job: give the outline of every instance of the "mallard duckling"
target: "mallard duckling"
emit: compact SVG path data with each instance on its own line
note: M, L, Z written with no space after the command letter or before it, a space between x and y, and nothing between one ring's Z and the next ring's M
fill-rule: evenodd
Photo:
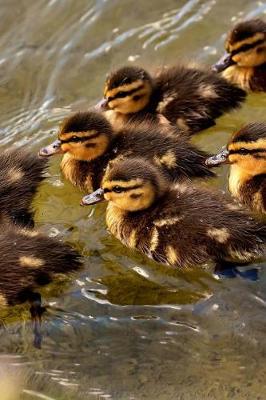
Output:
M253 20L244 21L237 24L228 35L225 45L227 54L220 59L213 67L215 71L219 72L223 71L222 76L231 82L236 84L243 89L247 91L266 91L266 23L260 19L251 19Z
M240 202L257 212L262 213L266 213L266 123L251 123L234 133L227 146L221 150L218 154L206 160L206 164L212 166L226 163L230 163L229 184L229 189L232 195L237 198Z
M112 234L127 246L138 250L154 260L176 267L188 267L205 264L209 260L214 261L217 266L221 266L239 262L250 262L263 254L266 235L266 227L253 219L244 210L235 210L235 205L221 198L220 194L211 192L206 189L193 187L188 183L177 183L171 186L160 170L143 159L128 159L118 163L108 170L103 179L101 188L90 195L84 197L82 201L84 205L94 204L102 200L107 200L106 223Z
M104 91L104 98L97 106L103 110L110 109L116 112L111 121L118 124L127 121L136 121L143 120L148 118L158 120L158 115L164 116L168 121L191 134L198 132L215 124L215 119L219 117L224 113L240 106L246 95L244 91L212 72L192 67L178 66L162 69L156 76L152 76L142 68L135 66L127 66L116 71L107 78Z
M0 307L19 304L32 299L32 294L37 287L45 285L55 278L56 274L66 274L79 268L80 264L78 253L69 246L54 239L46 236L34 230L23 228L19 228L12 224L1 224L0 239L0 271L1 276L0 285Z
M7 217L17 224L25 226L33 226L33 213L31 207L32 200L40 184L44 178L44 174L47 164L46 160L41 159L34 155L22 150L13 150L3 152L0 156L0 217Z
M166 133L162 133L159 125L150 123L134 126L128 125L116 132L103 114L92 112L83 112L76 114L65 120L59 133L57 141L40 150L39 155L46 157L58 153L64 153L61 166L64 176L73 184L84 190L98 189L105 170L111 160L119 159L131 156L144 156L152 162L162 168L171 180L199 177L210 177L215 175L205 166L206 153L198 149L184 137L175 135L176 127L169 127Z

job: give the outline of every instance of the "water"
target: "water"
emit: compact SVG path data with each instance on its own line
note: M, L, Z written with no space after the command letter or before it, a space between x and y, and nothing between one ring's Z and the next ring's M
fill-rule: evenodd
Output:
M81 193L62 180L59 169L59 157L51 161L50 174L36 199L37 225L41 230L70 242L86 256L84 269L66 282L56 282L45 289L43 296L49 307L44 319L42 350L36 350L32 344L32 334L26 307L19 307L1 312L0 345L0 374L1 400L36 399L52 400L111 399L119 400L148 399L170 400L237 399L264 400L266 391L266 335L266 270L260 262L260 279L256 283L240 279L216 281L209 270L195 270L182 272L150 262L144 257L125 248L105 231L104 207L79 208ZM181 60L196 59L206 63L213 63L223 51L224 34L238 18L262 16L266 13L266 3L247 0L134 1L126 0L29 0L25 1L1 0L0 51L0 127L1 148L25 145L29 150L35 152L54 138L57 125L70 111L87 108L100 99L102 86L107 72L125 63L138 63L149 68ZM216 127L198 135L194 140L204 149L214 151L224 144L232 131L248 121L265 119L266 95L252 95L241 110L220 119ZM219 179L213 184L225 188L227 170L221 168Z

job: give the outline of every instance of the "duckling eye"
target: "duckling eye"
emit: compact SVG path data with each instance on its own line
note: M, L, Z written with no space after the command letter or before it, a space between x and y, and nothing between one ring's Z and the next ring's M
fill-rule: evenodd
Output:
M242 147L239 151L240 154L245 155L249 153L249 151L247 149L243 148Z
M74 135L74 136L71 137L71 141L74 142L79 142L80 141L80 137Z
M122 188L118 186L116 186L111 190L116 193L121 193L122 192Z

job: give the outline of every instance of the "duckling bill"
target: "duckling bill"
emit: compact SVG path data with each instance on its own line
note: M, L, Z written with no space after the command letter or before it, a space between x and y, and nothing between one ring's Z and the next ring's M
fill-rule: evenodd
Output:
M266 91L266 23L261 19L254 19L237 23L229 34L225 42L226 54L213 66L213 70L217 72L221 72L223 77L229 81L236 84L246 91Z
M97 108L112 110L115 115L111 118L117 125L120 119L123 123L127 121L141 121L149 119L159 121L158 115L162 115L167 120L189 134L193 134L214 125L216 119L225 113L240 106L245 99L245 92L211 71L180 65L176 66L163 68L158 74L153 76L141 67L133 66L123 67L110 74L105 83L104 100L99 103Z
M266 229L265 225L255 220L245 211L237 207L218 193L211 192L205 188L195 187L186 182L173 184L169 184L159 169L141 158L123 160L116 164L105 173L100 190L83 198L82 204L88 206L104 199L108 202L106 214L106 223L111 233L125 245L131 248L136 249L158 262L181 268L204 264L209 261L213 261L218 269L234 264L250 262L262 256L265 251Z
M232 195L238 199L243 204L250 208L250 209L259 213L265 214L266 210L266 123L250 123L243 127L238 131L233 134L227 146L222 149L217 155L213 156L206 160L206 164L210 166L215 166L226 163L230 164L229 183L229 189Z
M103 114L92 112L81 112L73 115L65 120L59 132L58 138L55 142L40 150L39 154L43 157L48 157L59 153L63 153L61 168L65 178L80 189L89 191L97 189L100 185L104 172L108 167L110 163L122 158L126 158L130 156L144 156L153 163L159 166L171 181L200 177L211 177L215 175L204 163L208 155L189 142L189 138L185 135L178 135L176 127L169 126L165 132L158 124L150 123L144 123L136 125L127 124L121 129L115 130Z

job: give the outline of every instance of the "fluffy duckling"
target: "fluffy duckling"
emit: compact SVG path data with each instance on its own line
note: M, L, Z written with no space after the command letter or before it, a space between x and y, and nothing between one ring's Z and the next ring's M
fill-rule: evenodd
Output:
M144 156L155 164L161 167L171 180L199 177L210 177L215 175L205 166L206 153L199 150L183 136L178 137L175 132L177 128L170 126L166 133L162 133L158 124L146 123L136 126L128 125L116 132L103 114L92 112L76 113L65 121L59 133L57 141L41 149L39 155L47 157L57 153L64 153L61 164L61 168L65 178L81 189L90 191L99 187L105 170L110 161L131 156Z
M80 260L78 254L69 246L35 231L29 229L16 227L12 224L1 224L0 241L0 271L1 276L0 285L0 307L19 304L33 299L34 288L47 284L58 274L66 274L79 268L80 264Z
M33 226L33 213L31 209L31 204L34 196L40 184L44 178L44 174L47 164L46 160L41 159L23 150L13 150L3 152L0 156L0 217L7 217L17 224L24 226Z
M251 123L234 133L227 146L221 150L218 154L206 160L206 164L212 166L226 163L230 163L229 185L229 189L232 195L238 199L242 203L254 211L266 214L266 123Z
M220 59L213 67L215 71L219 72L223 71L222 76L231 82L248 91L266 91L266 23L260 19L251 19L253 20L244 21L237 24L228 35L225 46L227 54Z
M198 132L215 124L215 119L219 117L224 113L238 107L244 100L246 95L244 91L212 72L192 67L176 66L162 69L157 75L153 76L142 68L135 66L127 66L116 71L107 78L104 91L104 99L96 107L103 110L110 109L116 114L111 119L113 123L122 124L126 121L137 121L147 119L157 120L160 114L173 124L190 134Z
M213 193L203 188L196 188L187 183L177 183L171 187L160 170L143 159L128 159L118 163L105 174L100 189L90 195L83 197L82 205L94 204L102 200L108 201L106 216L107 225L112 234L127 246L138 250L154 260L176 267L188 267L205 264L209 260L214 261L217 266L227 266L231 263L250 262L263 254L266 235L266 227L253 219L244 211L235 209L235 205L221 198L220 194Z

